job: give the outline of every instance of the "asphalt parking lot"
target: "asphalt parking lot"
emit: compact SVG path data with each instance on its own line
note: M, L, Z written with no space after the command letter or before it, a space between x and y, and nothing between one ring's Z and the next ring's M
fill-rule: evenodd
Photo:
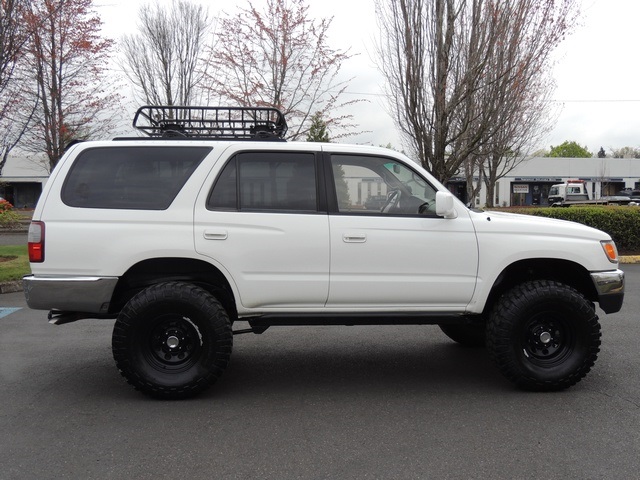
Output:
M619 479L638 478L640 467L640 355L638 348L640 333L640 265L627 265L627 299L621 313L601 316L603 343L598 362L586 379L564 393L535 394L516 391L498 373L483 350L458 347L432 326L372 327L274 327L261 335L236 335L231 364L217 385L196 399L176 402L155 401L138 394L119 376L110 354L111 321L88 320L57 327L46 324L46 312L27 310L22 293L0 294L0 347L3 354L0 369L0 479L82 478L86 479L229 478L382 478Z

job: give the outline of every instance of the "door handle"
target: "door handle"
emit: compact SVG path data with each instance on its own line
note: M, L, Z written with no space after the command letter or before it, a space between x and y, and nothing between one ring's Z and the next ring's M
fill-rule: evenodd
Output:
M221 230L223 231L204 231L203 237L207 240L225 240L229 237L227 231Z
M343 237L343 241L346 243L365 243L366 241L366 235L364 234L344 234Z

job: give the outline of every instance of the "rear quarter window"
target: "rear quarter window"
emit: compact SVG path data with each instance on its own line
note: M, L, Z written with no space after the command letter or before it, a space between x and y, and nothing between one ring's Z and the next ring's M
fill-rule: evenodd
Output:
M84 208L164 210L168 208L191 175L211 150L211 147L108 147L87 149L78 155L66 179L62 189L62 200L67 206Z

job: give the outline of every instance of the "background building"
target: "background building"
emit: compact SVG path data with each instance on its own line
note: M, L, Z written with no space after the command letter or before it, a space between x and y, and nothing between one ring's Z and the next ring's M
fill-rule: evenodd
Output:
M32 156L9 155L9 157L0 176L0 197L4 198L18 208L34 208L42 191L42 187L49 177L49 173L46 167L46 159L44 162Z
M620 191L626 189L640 189L640 159L628 158L558 158L536 157L520 164L506 176L497 182L495 194L494 206L546 205L550 187L554 184L562 183L570 179L579 179L587 182L587 188L591 199L597 199L602 197L615 195ZM475 204L481 207L486 204L486 187L482 186L479 196L475 199ZM451 191L455 193L459 193L461 181L447 184Z

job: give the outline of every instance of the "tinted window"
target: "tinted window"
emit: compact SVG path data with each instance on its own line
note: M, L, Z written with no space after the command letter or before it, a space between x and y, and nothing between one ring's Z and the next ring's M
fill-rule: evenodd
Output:
M253 152L239 154L226 165L217 180L208 201L208 209L266 210L295 211L317 211L316 171L314 154L285 152Z
M88 149L79 155L71 169L62 190L62 199L65 204L74 207L95 208L163 210L168 208L188 179L207 154L211 151L211 147L111 147Z
M235 157L226 165L217 180L208 201L208 208L221 209L230 209L237 210L237 180L236 167L237 163Z

